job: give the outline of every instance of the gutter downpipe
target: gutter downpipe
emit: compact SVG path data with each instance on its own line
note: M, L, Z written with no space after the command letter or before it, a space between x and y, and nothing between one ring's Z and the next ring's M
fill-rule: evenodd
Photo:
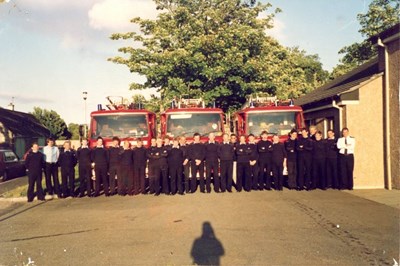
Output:
M343 126L342 119L343 121L342 114L342 106L341 108L338 104L337 106L336 100L332 100L332 107L336 109L338 109L339 113L339 130L342 130Z
M387 178L388 190L392 190L391 166L391 162L390 157L391 157L390 148L390 123L389 102L388 104L389 98L389 69L388 54L387 45L385 45L382 41L380 37L379 37L377 41L377 45L384 48L385 54L384 58L385 62L385 77L384 82L385 98L385 102L384 106L385 110L385 137L386 139L385 144L386 152L385 156L387 172Z

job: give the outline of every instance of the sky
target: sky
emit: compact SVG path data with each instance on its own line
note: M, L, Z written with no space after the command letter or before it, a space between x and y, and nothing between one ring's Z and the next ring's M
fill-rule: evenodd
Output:
M148 98L155 90L147 90L135 92L129 90L129 84L133 82L144 82L145 78L129 72L128 67L110 62L106 59L119 55L118 48L129 45L129 41L113 41L108 38L112 34L139 30L136 26L129 22L131 18L139 16L143 18L154 19L158 16L154 2L150 0L1 0L0 4L0 107L6 108L13 101L16 111L31 112L35 106L56 111L67 123L88 123L90 112L96 110L98 104L105 104L107 96L117 96L130 97L134 94L141 94ZM358 31L360 26L356 18L357 14L366 12L371 0L268 0L273 5L272 10L278 7L284 11L278 14L274 21L274 28L266 32L278 40L282 45L290 47L297 46L310 54L318 54L325 70L330 71L339 61L338 51L343 47L362 40L362 36ZM86 105L81 95L84 91L88 93ZM87 112L85 117L85 104Z

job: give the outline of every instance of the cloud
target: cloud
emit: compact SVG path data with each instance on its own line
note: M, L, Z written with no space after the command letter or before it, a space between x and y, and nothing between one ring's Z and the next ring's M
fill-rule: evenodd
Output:
M267 29L266 33L281 42L281 41L285 41L287 38L287 37L284 33L286 26L282 21L276 18L275 17L273 23L274 27L271 29Z
M92 8L88 12L89 21L89 25L93 28L99 30L107 30L118 31L132 29L132 23L129 22L132 18L140 16L140 17L148 19L154 19L157 17L158 11L156 10L156 6L154 2L150 0L104 0L104 1L94 4Z
M50 0L52 1L46 0L25 0L20 2L14 3L20 6L20 8L25 8L29 11L30 10L53 11L55 10L76 9L87 8L93 5L93 4L98 1L94 0L75 1L67 0ZM11 2L16 2L13 0L11 0Z

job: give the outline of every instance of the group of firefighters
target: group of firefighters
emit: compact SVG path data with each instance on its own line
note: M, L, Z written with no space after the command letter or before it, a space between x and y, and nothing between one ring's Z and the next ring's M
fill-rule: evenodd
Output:
M62 152L55 146L53 138L48 140L46 145L40 153L38 144L34 143L26 158L29 181L27 196L30 203L36 195L39 200L45 200L45 194L56 195L60 198L71 197L98 197L103 190L105 197L117 194L122 196L126 195L151 194L158 195L162 193L169 195L194 193L199 185L201 193L210 193L212 183L214 192L232 192L233 186L237 191L266 190L282 190L284 183L290 189L300 190L327 189L353 189L354 150L355 139L349 136L349 129L343 128L341 138L336 138L333 130L328 130L328 138L322 139L322 133L311 125L310 130L303 128L299 132L293 129L284 143L280 142L279 136L275 135L269 140L268 133L264 131L257 142L254 135L240 136L224 134L222 143L216 143L214 133L210 133L206 143L200 142L200 134L194 133L192 144L187 144L184 136L173 139L152 139L150 147L146 149L139 138L134 148L128 141L124 141L121 148L119 137L114 137L112 145L108 149L104 145L102 137L98 137L96 147L90 148L87 140L83 139L79 148L75 152L71 147L71 143L66 141ZM80 188L75 192L75 167L78 163ZM42 189L42 173L44 169L46 189ZM61 170L61 185L58 176L59 166ZM147 189L146 178L146 167L149 181ZM236 180L234 180L234 171L236 171ZM36 193L33 191L36 183ZM287 174L287 180L283 179Z

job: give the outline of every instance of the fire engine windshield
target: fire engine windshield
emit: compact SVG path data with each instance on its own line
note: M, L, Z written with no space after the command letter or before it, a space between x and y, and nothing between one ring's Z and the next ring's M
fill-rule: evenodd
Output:
M180 113L178 114L169 114L167 117L167 135L171 137L182 136L191 136L195 133L199 133L203 136L207 136L209 133L213 132L217 136L221 136L223 132L223 123L220 114L216 113Z
M104 137L109 137L118 136L119 138L136 137L143 137L148 136L148 125L147 120L145 114L125 114L123 115L108 115L94 116L93 118L92 131L94 138L99 136Z
M276 112L272 113L249 113L248 115L247 132L251 133L259 137L262 131L266 131L270 134L276 134L280 136L286 135L294 128L296 128L296 112Z

